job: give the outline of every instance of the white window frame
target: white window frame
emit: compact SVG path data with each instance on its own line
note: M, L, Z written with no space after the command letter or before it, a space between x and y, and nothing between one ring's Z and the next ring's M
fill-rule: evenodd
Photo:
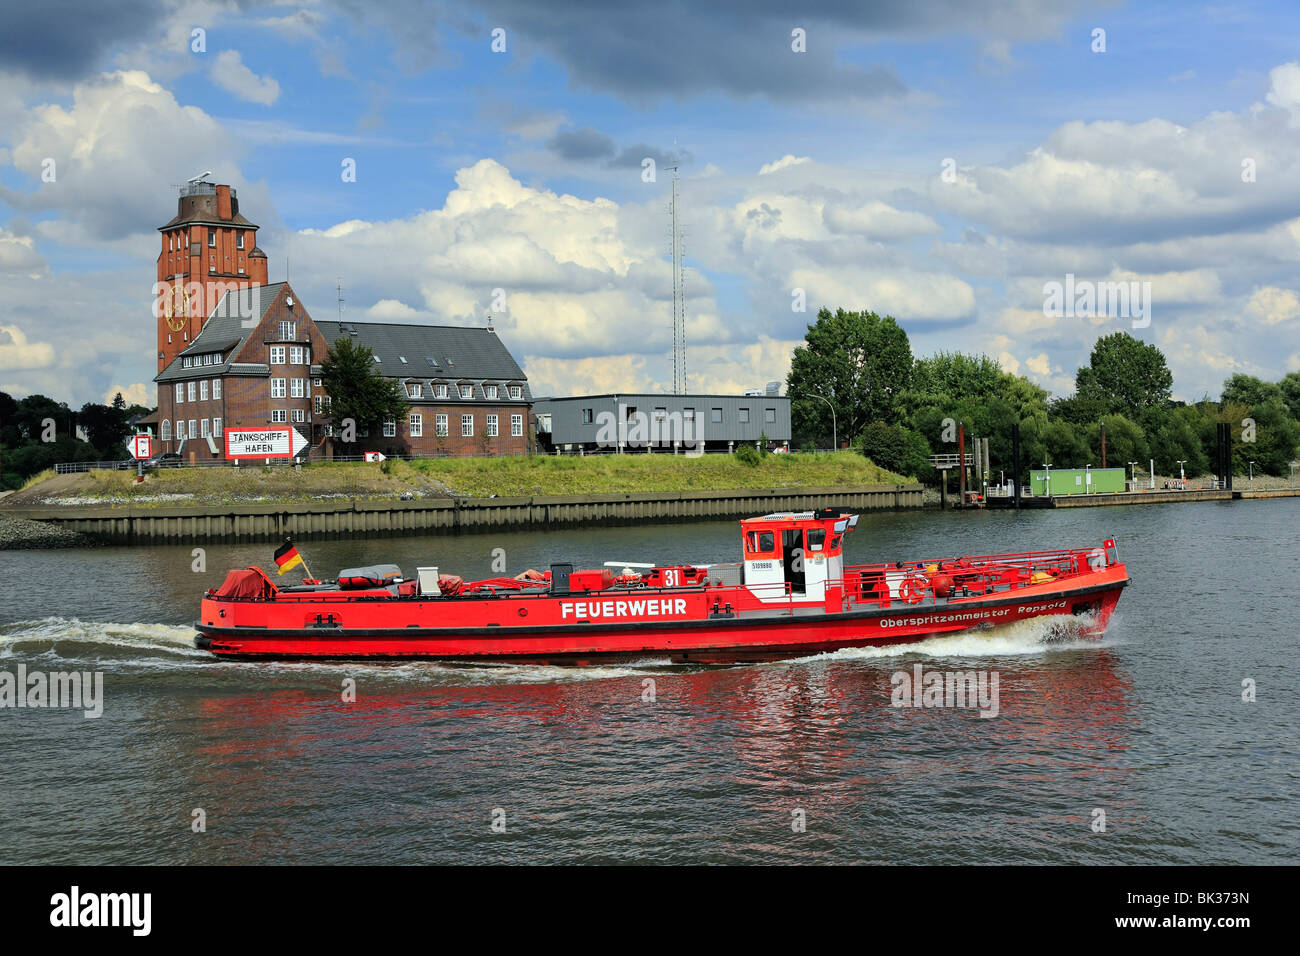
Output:
M389 438L396 437L397 428L395 418L385 418L383 421L382 436Z
M187 432L191 438L197 437L197 420L189 420Z
M186 383L187 402L196 402L196 398L197 390L195 381L190 381Z
M306 397L306 380L301 378L293 378L289 380L290 398L300 399Z
M511 414L511 437L522 437L523 433L523 418L522 414Z
M180 404L184 402L184 383L178 381L175 385L175 396L174 401L176 404Z
M210 429L210 420L206 418L200 420L200 437L205 439L212 437Z
M509 396L511 400L522 400L522 386L509 386Z
M304 349L300 346L290 346L288 350L288 364L295 365L299 365L303 364L303 353Z
M270 360L269 364L274 365L281 365L286 364L286 347L281 345L272 345L270 348Z
M305 423L307 420L307 413L305 409L299 408L290 409L291 413L291 421L295 423Z
M415 398L422 398L422 384L418 383L409 383L408 388L408 397Z
M287 423L287 414L286 409L271 409L271 419L272 423Z
M219 377L212 380L212 396L213 400L220 400L222 397L222 381Z
M461 424L462 430L461 437L473 437L474 433L473 420L473 414L461 414Z
M209 380L200 380L199 385L199 401L207 401L209 396Z
M163 419L160 424L160 441L170 441L172 437L172 429L170 419Z
M408 421L408 431L410 438L423 437L422 429L423 425L421 413L410 413Z
M438 413L435 417L436 436L440 437L448 437L448 415L444 413Z
M185 430L185 421L182 419L178 419L176 423L176 441L183 441L186 439Z
M444 384L439 384L435 386L435 394L438 399L446 399L448 394L447 391L447 386Z
M282 399L287 397L286 385L287 379L283 378L277 378L273 377L271 380L271 398L274 399L278 398Z
M461 385L459 388L459 395L462 400L473 399L473 385Z
M292 320L279 320L277 326L277 338L283 341L296 341L296 321Z
M224 420L220 417L213 417L213 436L219 438L223 436L223 432L222 425Z
M498 386L494 385L485 385L484 387L485 397L490 400L497 400L498 396Z
M490 413L486 415L485 430L486 437L498 437L498 415Z

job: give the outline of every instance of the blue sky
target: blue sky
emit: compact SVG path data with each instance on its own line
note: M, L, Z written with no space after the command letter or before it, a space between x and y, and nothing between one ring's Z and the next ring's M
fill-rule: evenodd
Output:
M1237 370L1273 379L1300 366L1300 295L1294 267L1300 243L1300 73L1296 14L1288 4L1075 4L1011 0L973 7L943 0L873 4L673 3L610 9L574 0L536 8L521 1L271 4L128 0L113 11L62 1L0 16L0 195L0 388L82 402L118 389L151 401L153 230L174 212L175 184L207 168L238 189L243 213L260 224L273 280L289 274L308 310L332 318L340 276L353 318L481 324L495 288L511 303L496 325L540 393L667 388L671 380L666 173L643 183L641 158L681 155L692 389L731 391L786 375L789 353L818 307L864 308L897 316L919 355L950 348L985 353L1061 395L1098 336L1122 328L1158 344L1169 358L1180 398L1199 398ZM1069 274L1086 281L1150 282L1152 324L1135 328L1126 316L1043 317L1043 285ZM805 290L809 312L791 312L792 290ZM791 51L791 29L806 30L806 53ZM341 181L343 160L356 160L356 182ZM57 162L57 181L41 181L44 159ZM506 53L491 50L493 29L505 30ZM191 50L193 29L205 30L205 51ZM949 157L959 172L951 183L939 176Z

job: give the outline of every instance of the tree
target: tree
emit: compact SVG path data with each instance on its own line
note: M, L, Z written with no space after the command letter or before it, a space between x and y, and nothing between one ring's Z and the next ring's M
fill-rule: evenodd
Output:
M1094 467L1100 467L1101 459L1101 424L1105 424L1108 467L1126 467L1129 461L1147 462L1149 455L1149 445L1146 434L1142 426L1119 413L1102 416L1102 421L1080 426L1086 435L1089 449L1089 462L1071 462L1071 466L1078 467L1083 464L1090 464Z
M877 421L867 425L860 436L862 454L881 467L901 475L919 478L929 477L931 473L929 461L930 447L922 435L904 427L896 426Z
M124 447L131 430L127 422L126 406L120 392L112 406L95 403L86 403L77 414L77 423L86 431L88 440L105 459L124 458L127 453Z
M852 437L872 421L895 422L897 397L911 385L913 361L907 334L892 317L866 312L821 309L814 324L809 326L804 345L795 348L787 381L787 391L792 400L792 423L795 434L831 436L833 418L826 403L813 396L823 396L835 409L835 423L839 436Z
M358 431L369 428L377 429L384 418L405 419L410 407L402 388L397 381L383 377L376 369L372 349L342 336L329 348L321 366L322 385L332 401L331 417L337 427L347 419L353 419Z
M1234 403L1252 407L1271 402L1285 402L1283 390L1279 385L1267 382L1253 376L1237 373L1224 382L1221 398L1222 403Z
M1078 370L1076 376L1076 398L1082 403L1095 403L1095 407L1122 414L1133 420L1139 419L1143 410L1166 404L1172 393L1172 377L1163 354L1157 347L1144 343L1125 332L1118 332L1099 338L1091 352L1089 365Z
M1281 379L1278 384L1283 400L1288 407L1292 418L1300 420L1300 372L1290 372Z

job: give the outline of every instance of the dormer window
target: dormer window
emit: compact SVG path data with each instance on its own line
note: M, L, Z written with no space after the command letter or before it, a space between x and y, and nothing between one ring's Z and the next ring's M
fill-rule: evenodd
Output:
M435 394L438 399L446 399L448 395L447 385L443 384L437 384L435 387Z
M411 383L408 387L408 393L410 398L422 398L422 384L418 383Z
M404 356L399 355L399 360L401 364L408 364L407 361L406 357Z
M485 397L490 400L496 400L498 396L498 387L495 385L485 385L484 387Z
M460 385L460 397L463 399L472 399L473 395L473 385Z
M517 385L509 386L509 397L513 400L522 400L522 387Z
M436 359L432 357L427 357L427 362L430 367L438 367L438 363Z

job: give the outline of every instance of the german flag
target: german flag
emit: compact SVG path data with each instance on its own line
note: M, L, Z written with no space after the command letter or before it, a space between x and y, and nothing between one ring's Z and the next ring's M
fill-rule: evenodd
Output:
M302 558L290 539L286 539L285 543L275 552L273 558L278 568L278 574L284 574L298 564L303 564Z

